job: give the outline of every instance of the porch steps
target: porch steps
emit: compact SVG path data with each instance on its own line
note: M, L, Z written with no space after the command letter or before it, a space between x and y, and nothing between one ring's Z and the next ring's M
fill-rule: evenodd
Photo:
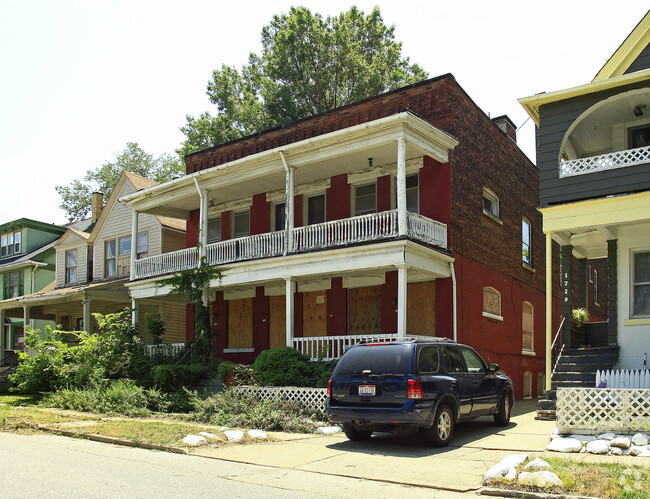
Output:
M545 398L538 401L538 406L536 419L543 420L556 420L556 394L558 388L595 388L595 376L597 370L612 369L618 359L619 346L609 346L607 347L589 347L565 349L556 367L551 383L551 390L546 392Z

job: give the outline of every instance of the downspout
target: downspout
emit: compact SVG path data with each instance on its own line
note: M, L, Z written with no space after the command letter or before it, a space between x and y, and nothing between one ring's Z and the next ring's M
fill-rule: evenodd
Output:
M452 325L453 341L457 343L457 285L455 273L454 263L450 261L450 265L452 284Z

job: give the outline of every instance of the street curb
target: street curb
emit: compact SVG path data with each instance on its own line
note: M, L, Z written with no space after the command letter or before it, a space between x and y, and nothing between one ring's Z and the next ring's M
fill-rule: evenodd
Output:
M179 454L189 454L185 449L181 448L158 445L154 444L138 443L131 441L117 438L94 434L82 433L73 431L54 429L42 426L39 425L38 429L50 433L70 437L87 439L93 441L144 449L164 451Z
M504 489L484 487L478 490L476 494L481 495L497 497L518 498L524 497L534 499L599 499L594 497L569 494L558 494L540 491L541 492L536 492L511 489Z

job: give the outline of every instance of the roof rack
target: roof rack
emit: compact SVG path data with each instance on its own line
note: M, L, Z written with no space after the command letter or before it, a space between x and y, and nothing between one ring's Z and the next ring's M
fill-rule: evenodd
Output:
M388 343L397 343L401 342L420 343L433 343L437 342L444 343L457 343L454 340L446 337L439 337L423 336L414 335L408 336L392 337L386 340L362 340L356 344Z

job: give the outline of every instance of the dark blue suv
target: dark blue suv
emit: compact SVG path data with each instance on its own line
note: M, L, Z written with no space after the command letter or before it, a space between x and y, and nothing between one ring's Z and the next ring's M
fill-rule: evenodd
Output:
M398 431L419 429L429 443L435 446L446 446L450 441L456 423L487 415L493 415L496 424L505 426L509 423L514 394L511 379L500 373L498 364L486 364L477 352L470 347L444 339L433 341L413 341L359 344L350 348L337 363L328 385L327 415L331 421L341 423L346 436L351 440L368 440L375 431Z

